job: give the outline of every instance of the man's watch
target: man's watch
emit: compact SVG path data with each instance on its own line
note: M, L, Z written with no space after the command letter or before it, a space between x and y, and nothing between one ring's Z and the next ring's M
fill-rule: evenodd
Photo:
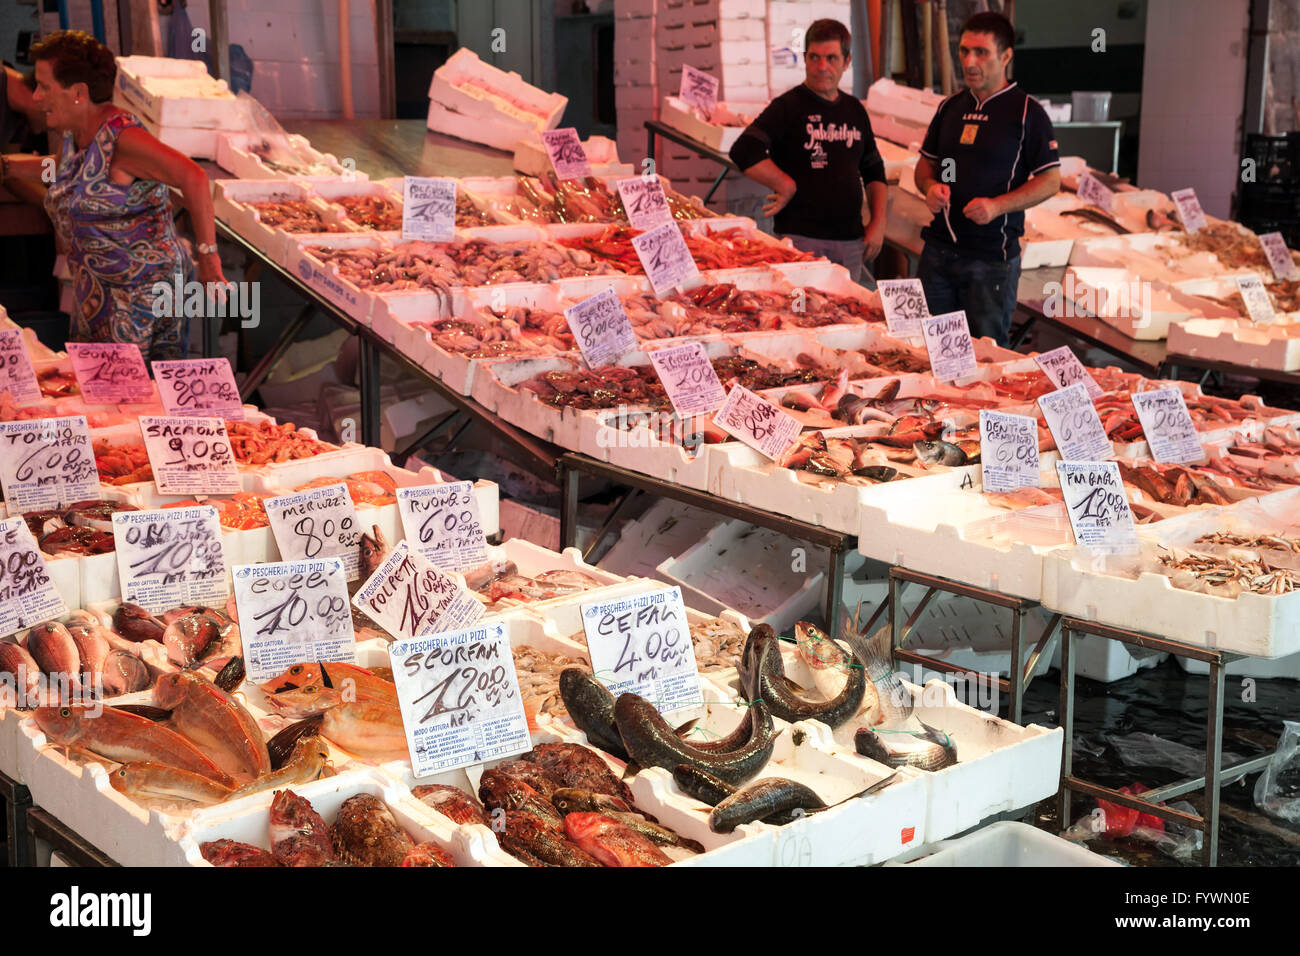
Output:
M207 255L216 254L218 250L216 243L206 244L199 242L196 247L199 254L202 255Z

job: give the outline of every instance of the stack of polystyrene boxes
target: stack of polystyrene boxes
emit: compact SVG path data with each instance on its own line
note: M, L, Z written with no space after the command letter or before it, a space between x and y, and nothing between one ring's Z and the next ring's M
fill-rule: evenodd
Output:
M820 0L793 2L786 0L767 0L768 51L768 84L773 98L804 81L805 75L803 56L805 30L817 19L836 19L852 30L850 0ZM852 93L852 70L846 70L840 88ZM866 39L856 36L852 52L855 58L861 56L861 45Z
M615 37L614 58L617 123L617 147L620 158L640 170L642 160L646 155L647 132L644 126L646 121L657 118L659 93L656 70L656 0L615 0Z

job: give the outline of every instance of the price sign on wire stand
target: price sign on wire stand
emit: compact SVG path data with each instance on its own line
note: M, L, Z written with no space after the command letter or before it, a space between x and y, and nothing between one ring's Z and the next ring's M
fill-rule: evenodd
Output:
M1260 277L1255 274L1233 276L1250 319L1257 324L1272 324L1276 319L1276 314L1271 298Z
M1259 235L1259 239L1276 278L1286 280L1293 280L1300 279L1300 272L1283 237L1280 232L1274 232Z
M3 487L6 507L11 515L51 509L100 497L100 482L85 415L67 417L0 422L0 483Z
M151 402L154 398L154 385L145 366L140 348L134 344L112 343L85 343L67 342L66 348L84 400L88 404L122 404Z
M28 353L23 338L22 329L0 329L0 391L8 391L13 401L20 405L41 401L42 394Z
M233 583L240 624L240 632L248 679L255 682L267 681L294 664L309 661L355 661L355 638L348 598L346 573L342 561L334 557L316 561L295 561L235 566L233 573Z
M722 406L726 399L726 392L714 369L703 345L697 342L651 351L648 356L677 414L684 420L695 415L712 413Z
M375 572L362 584L352 602L398 640L464 628L476 622L484 614L484 605L454 578L440 570L411 547L405 540L398 544Z
M139 605L157 615L175 607L188 605L224 607L228 589L221 526L216 508L208 505L115 513L112 519L116 558L124 600Z
M965 312L959 310L947 314L926 317L921 320L921 328L930 360L932 376L940 382L949 382L962 378L979 368Z
M398 640L389 646L389 653L414 776L418 778L525 752L532 746L509 638L504 625L494 623L418 638Z
M1061 489L1077 544L1097 554L1135 554L1138 550L1137 533L1118 467L1115 462L1074 462L1058 461L1056 467Z
M1101 461L1113 455L1114 451L1084 383L1077 383L1039 397L1038 402L1061 455L1066 461Z
M680 587L672 587L650 593L582 605L582 619L594 675L616 696L628 692L635 693L654 703L659 712L669 713L700 704L702 700L698 672Z
M139 416L139 422L158 492L164 495L231 494L241 491L241 481L224 421L218 418Z
M714 423L732 436L754 448L767 457L776 460L790 447L802 429L800 422L772 403L736 383L732 386L722 407L714 418Z
M68 610L63 599L53 585L44 558L24 518L18 516L0 521L0 635L7 635L66 614ZM4 694L13 692L0 681Z
M632 238L632 243L644 270L652 285L656 296L662 299L687 279L699 275L699 270L681 231L676 222L669 222Z
M1083 383L1090 398L1094 400L1104 394L1102 390L1068 345L1036 355L1034 360L1056 389L1067 387L1076 383Z
M613 364L622 356L638 347L638 340L616 292L610 287L565 309L564 313L571 332L589 366L595 368Z
M582 179L592 175L589 160L576 129L571 127L545 131L540 133L557 178L561 180Z
M453 178L405 176L403 183L403 205L402 236L403 240L419 240L435 242L451 241L455 234L457 191L457 180Z
M911 279L880 280L877 285L890 336L912 339L922 338L921 321L930 315L921 281L912 277Z
M1131 393L1131 398L1153 456L1159 463L1183 463L1205 461L1205 454L1181 391L1177 386L1148 391Z
M657 175L650 175L619 180L617 184L619 195L632 227L641 230L651 229L663 223L673 221L673 216L661 183Z
M264 506L282 558L290 561L338 557L343 562L348 582L357 579L360 572L360 557L359 548L362 535L352 499L344 482L264 499Z
M244 420L244 409L229 360L223 357L151 362L161 401L169 416L192 416L220 418L224 420Z
M418 552L439 568L452 571L462 571L482 564L489 558L486 540L472 481L401 487L397 494L399 511L406 540L414 544Z
M1185 231L1189 233L1195 233L1206 227L1207 223L1205 216L1193 187L1171 192L1171 197L1174 201Z
M1041 483L1037 422L1035 418L981 409L979 413L981 452L982 487L984 491L1007 492L1023 487L1039 487Z
M679 89L679 98L689 105L701 109L707 117L711 115L717 104L719 88L719 78L688 65L684 64Z

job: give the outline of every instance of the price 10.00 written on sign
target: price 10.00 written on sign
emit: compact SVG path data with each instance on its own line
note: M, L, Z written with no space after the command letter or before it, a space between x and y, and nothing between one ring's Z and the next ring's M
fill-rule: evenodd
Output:
M234 591L239 612L242 643L249 679L255 682L266 680L303 661L355 661L355 642L344 567L340 559L335 557L317 561L295 561L236 566L233 576Z
M124 599L157 614L176 607L190 605L223 607L228 592L221 526L215 506L198 506L114 513L112 521L117 565Z

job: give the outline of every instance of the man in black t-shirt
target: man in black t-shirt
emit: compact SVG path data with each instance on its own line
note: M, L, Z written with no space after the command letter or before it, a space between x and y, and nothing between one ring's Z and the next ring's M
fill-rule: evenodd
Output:
M918 270L931 315L964 309L973 335L994 337L1002 346L1007 343L1020 272L1020 238L1024 231L1024 210L1049 198L1060 189L1059 157L1053 128L1043 108L1014 83L1008 83L1005 73L1013 54L1014 31L1009 21L1000 14L990 12L974 14L962 28L959 52L967 88L944 100L930 123L915 170L915 181L935 218L921 233L925 243Z
M864 258L870 262L879 254L884 238L886 199L884 165L876 146L868 116L860 101L838 89L840 80L851 61L849 31L836 20L816 20L805 33L806 81L773 100L732 146L730 156L746 176L774 190L762 212L773 216L776 234L790 238L796 248L826 257L847 267L855 282L860 278ZM864 230L861 213L864 181L871 221Z

